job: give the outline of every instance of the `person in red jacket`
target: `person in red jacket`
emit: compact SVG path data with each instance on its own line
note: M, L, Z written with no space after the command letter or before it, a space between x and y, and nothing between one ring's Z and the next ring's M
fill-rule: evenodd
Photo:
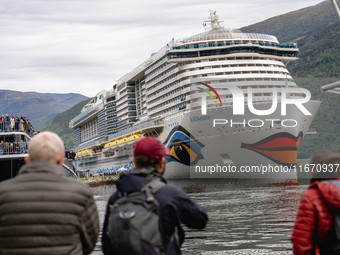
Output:
M340 161L340 155L336 155L326 151L318 151L312 155L309 165L310 182L311 184L301 200L291 239L293 246L293 255L314 255L335 254L331 252L332 246L336 240L333 219L334 212L340 212L340 179L338 178L340 169L339 165ZM314 170L311 171L314 163Z

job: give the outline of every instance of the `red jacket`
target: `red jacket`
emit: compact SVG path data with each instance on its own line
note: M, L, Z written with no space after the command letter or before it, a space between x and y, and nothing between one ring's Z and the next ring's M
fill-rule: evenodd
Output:
M293 244L293 255L308 254L320 255L318 244L327 246L335 233L333 232L333 216L332 212L336 211L340 211L340 188L328 183L316 181L317 182L312 183L307 191L302 197L296 220L291 239ZM338 182L340 179L335 179L334 181Z

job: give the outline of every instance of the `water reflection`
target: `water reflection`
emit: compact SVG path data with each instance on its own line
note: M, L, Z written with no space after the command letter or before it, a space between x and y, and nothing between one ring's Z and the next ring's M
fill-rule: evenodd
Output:
M218 180L209 179L209 180L176 180L169 181L169 184L174 185L186 191L192 199L198 203L207 210L209 217L209 222L205 230L199 231L185 228L186 232L186 239L182 247L182 254L291 254L291 248L290 237L301 195L304 193L308 186L295 183L279 183L279 184L248 182L243 181ZM115 185L105 185L107 186L94 187L95 198L99 213L99 218L102 226L107 201L115 189ZM98 242L95 251L91 254L101 254L100 249L100 242Z

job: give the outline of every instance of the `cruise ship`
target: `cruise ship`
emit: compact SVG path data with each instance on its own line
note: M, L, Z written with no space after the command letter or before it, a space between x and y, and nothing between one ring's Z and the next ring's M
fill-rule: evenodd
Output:
M309 113L304 112L295 104L285 104L286 109L281 109L281 96L285 96L285 102L289 99L303 99L307 96L299 90L293 91L298 88L286 67L287 63L297 59L298 50L297 45L281 45L275 36L255 33L243 33L239 30L225 28L214 11L210 11L210 18L202 24L211 24L203 33L171 41L141 64L118 80L111 91L102 90L83 108L80 114L70 121L69 126L74 129L74 150L76 154L73 164L78 173L97 174L111 174L123 169L127 171L133 168L132 158L134 146L139 139L149 136L156 137L172 151L166 166L165 178L255 178L272 177L280 179L296 179L297 148L308 129L320 105L319 101L308 100L302 105ZM280 169L273 174L266 174L267 169ZM274 107L274 98L279 103ZM282 167L290 169L282 172ZM248 101L252 102L252 109Z

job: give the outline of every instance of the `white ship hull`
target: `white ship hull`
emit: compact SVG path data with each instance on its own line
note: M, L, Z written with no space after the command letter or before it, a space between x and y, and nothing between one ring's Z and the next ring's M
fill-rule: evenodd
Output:
M320 105L318 101L310 101L304 105L312 115L306 116L294 106L288 105L287 114L284 118L297 120L297 125L293 127L285 127L277 122L271 127L273 123L268 119L283 120L280 107L272 114L261 118L246 111L244 116L232 116L232 107L221 107L208 109L208 115L202 116L200 110L175 115L165 120L164 131L160 134L159 139L174 152L166 166L165 178L173 178L178 179L189 178L268 178L282 180L291 180L297 178L296 170L290 165L296 164L296 149L312 121ZM99 157L92 159L82 159L75 162L77 171L85 169L95 173L102 173L106 171L116 171L123 167L128 170L133 168L132 158L133 146L125 145L126 149L115 156L107 157ZM236 167L237 172L198 172L199 168L204 170L204 166L218 166L222 168L230 165ZM269 144L274 144L274 146L263 151L245 146L255 144L269 137ZM263 166L278 167L282 165L288 167L291 171L285 172L281 170L273 173L263 173ZM261 119L265 122L262 127L246 127L241 123ZM293 142L291 137L296 138L295 148L284 146L276 143L286 140L288 143ZM213 119L228 119L228 124L213 126ZM253 172L240 172L240 167L253 166ZM272 104L264 103L256 107L260 109L269 109ZM187 147L189 151L180 143L181 138ZM292 122L286 121L285 125L293 126ZM255 173L254 166L262 167ZM253 126L260 125L259 122L253 121ZM230 127L231 120L235 123L240 123ZM183 131L187 136L183 137ZM95 163L87 164L91 161Z

